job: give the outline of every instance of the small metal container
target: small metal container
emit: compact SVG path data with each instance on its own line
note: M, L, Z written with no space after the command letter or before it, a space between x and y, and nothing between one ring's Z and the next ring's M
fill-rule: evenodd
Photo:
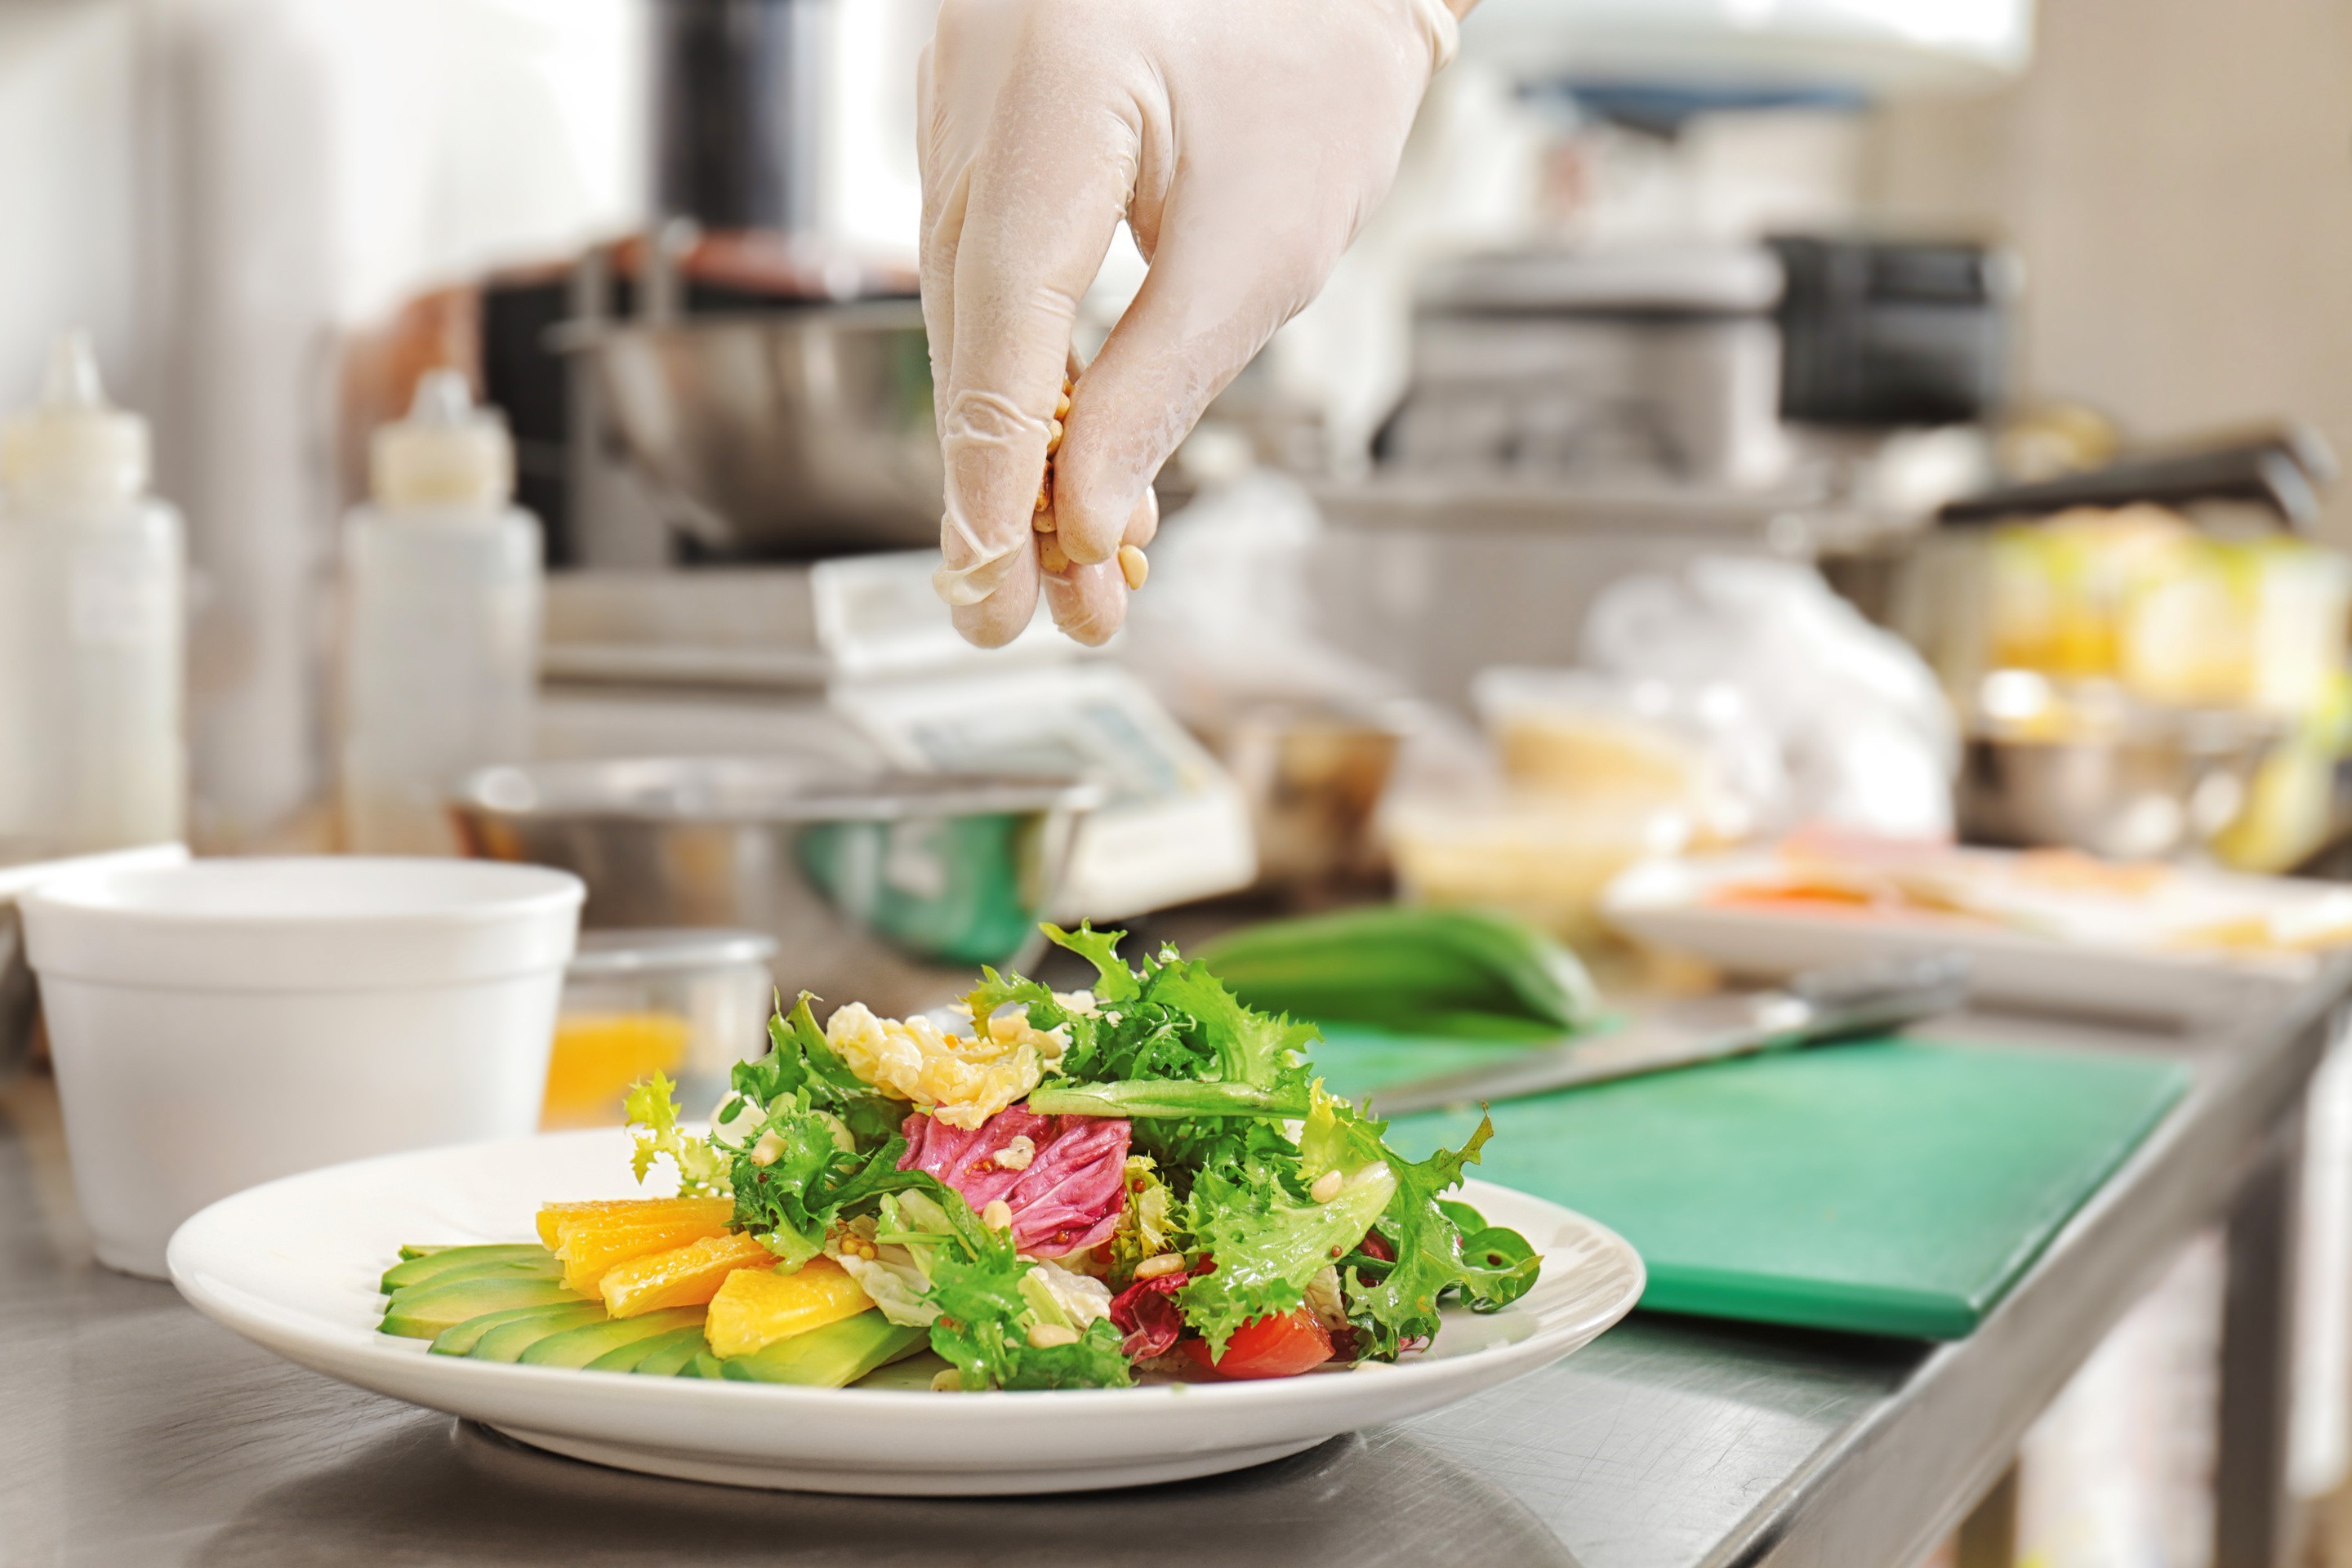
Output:
M655 929L586 931L566 972L541 1122L548 1129L613 1125L624 1121L623 1098L630 1087L658 1071L676 1084L679 1102L688 1116L706 1116L726 1092L732 1066L762 1054L768 1045L766 1024L776 998L772 970L778 942L764 932L728 930Z
M2238 818L2250 799L2254 775L2278 738L2280 725L2260 715L2233 710L2166 709L2131 701L2117 692L2081 686L2063 694L2027 672L2005 671L1988 679L1977 710L1969 715L1955 801L1960 833L1971 842L2016 847L2063 847L2118 859L2163 858L2201 850Z
M469 854L570 868L588 883L585 928L723 927L766 931L781 944L775 975L786 995L806 988L832 1005L855 999L895 1015L938 1005L971 984L980 964L1027 963L1043 945L1036 926L1065 874L1075 826L1097 795L1090 784L1057 777L864 773L790 759L667 759L535 763L485 770L461 784L451 809Z

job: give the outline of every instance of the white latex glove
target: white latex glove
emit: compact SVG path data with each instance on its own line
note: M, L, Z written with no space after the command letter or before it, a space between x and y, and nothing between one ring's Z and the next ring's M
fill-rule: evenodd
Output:
M1207 406L1282 323L1310 301L1390 184L1429 79L1454 51L1458 0L945 0L921 68L919 136L924 186L921 278L947 478L939 590L968 640L998 647L1029 624L1042 583L1057 624L1079 641L1099 645L1121 624L1128 593L1115 557L1121 545L1148 543L1158 523L1151 480ZM1044 572L1032 519L1077 306L1124 216L1150 268L1141 289L1076 387L1055 469L1055 542L1072 563L1063 573Z

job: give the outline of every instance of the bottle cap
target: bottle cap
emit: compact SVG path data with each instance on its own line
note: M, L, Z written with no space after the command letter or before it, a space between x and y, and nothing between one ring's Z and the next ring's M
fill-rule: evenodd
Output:
M118 504L136 500L145 489L150 471L149 430L144 418L108 404L88 334L76 330L60 335L52 344L40 401L0 426L0 484L19 507Z
M428 372L417 384L409 414L405 419L379 426L371 441L371 489L376 503L388 510L493 509L504 506L514 493L514 447L503 416L497 409L474 405L467 377L458 371L444 368Z

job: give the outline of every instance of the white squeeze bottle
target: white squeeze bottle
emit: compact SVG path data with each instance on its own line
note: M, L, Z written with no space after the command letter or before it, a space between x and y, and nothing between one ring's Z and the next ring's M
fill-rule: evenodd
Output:
M179 513L146 491L150 469L149 427L141 416L107 404L88 337L76 331L54 343L39 403L0 426L0 856L14 860L175 840L185 837L186 752L184 728L185 544Z
M537 519L512 504L515 448L499 412L474 406L463 374L437 369L420 380L408 416L375 430L371 446L371 500L351 512L344 540L345 620L341 700L341 787L345 842L356 853L453 854L459 848L444 805L451 784L471 769L529 756L541 609L542 534Z

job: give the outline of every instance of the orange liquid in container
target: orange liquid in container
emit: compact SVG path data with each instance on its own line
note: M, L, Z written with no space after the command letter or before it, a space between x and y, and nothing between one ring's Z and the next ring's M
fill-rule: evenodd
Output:
M619 1125L624 1120L623 1097L631 1086L658 1071L675 1079L688 1061L690 1025L681 1015L656 1012L570 1014L558 1018L540 1126L544 1130Z

